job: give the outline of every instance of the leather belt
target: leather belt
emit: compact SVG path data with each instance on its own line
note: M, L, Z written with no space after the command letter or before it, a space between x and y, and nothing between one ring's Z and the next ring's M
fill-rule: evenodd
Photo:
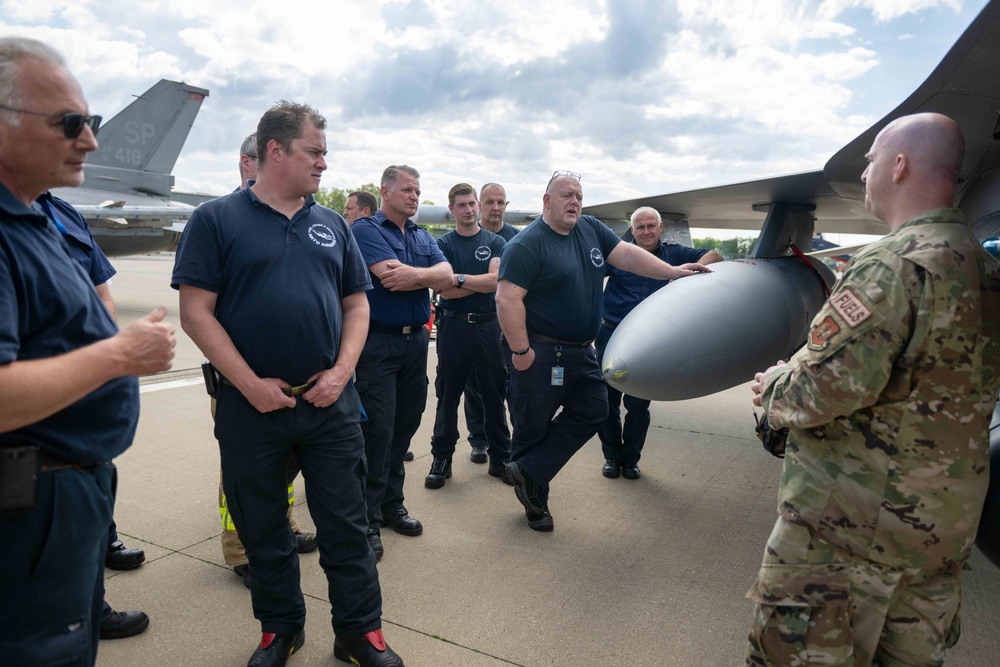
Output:
M393 334L406 335L414 333L425 326L423 324L404 326L385 326L370 322L369 327L370 331Z
M475 324L490 321L497 318L497 312L493 311L482 313L473 313L475 312L465 313L444 309L439 309L438 314L443 317L461 320L471 324Z
M282 387L281 390L287 397L297 397L307 392L316 385L316 381L314 380L304 384L292 387ZM234 384L226 378L222 377L222 382L227 385L231 386L235 388Z
M282 387L281 389L284 394L290 397L297 397L307 392L315 386L316 382L315 380L297 386L291 387Z
M529 334L529 340L535 342L584 348L592 344L593 340L589 340L581 342L575 341L569 341L536 334Z
M602 319L601 324L611 330L615 330L619 324L620 323L615 323Z

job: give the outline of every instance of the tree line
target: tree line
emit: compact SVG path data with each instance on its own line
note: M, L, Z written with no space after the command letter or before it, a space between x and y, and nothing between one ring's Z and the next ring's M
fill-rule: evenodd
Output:
M370 193L374 196L381 206L380 186L372 183L368 183L355 188L321 188L314 196L315 200L321 205L338 212L343 212L346 200L350 193L358 190ZM420 203L423 205L434 205L433 201L425 200Z
M709 237L692 240L693 247L714 250L723 256L726 260L741 259L749 256L756 241L756 237L740 237L722 240Z

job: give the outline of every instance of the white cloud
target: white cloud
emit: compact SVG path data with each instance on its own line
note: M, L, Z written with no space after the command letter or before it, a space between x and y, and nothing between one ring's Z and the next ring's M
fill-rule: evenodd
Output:
M6 0L0 27L5 33L29 34L54 44L69 57L95 111L109 116L162 77L211 89L175 171L178 188L222 193L234 187L236 148L267 106L281 98L309 101L328 117L331 154L324 187L350 187L377 180L387 164L408 161L421 171L425 197L441 203L452 183L497 180L505 185L514 208L536 208L551 169L568 168L584 173L589 203L818 168L838 148L866 128L885 110L872 107L864 90L879 69L907 70L907 52L937 27L899 17L959 12L971 19L973 10L957 0L584 0L567 3L509 0L499 3L469 3L456 0L342 0L326 3L208 0L163 3L156 0ZM901 52L882 52L890 36ZM900 87L899 100L911 91Z

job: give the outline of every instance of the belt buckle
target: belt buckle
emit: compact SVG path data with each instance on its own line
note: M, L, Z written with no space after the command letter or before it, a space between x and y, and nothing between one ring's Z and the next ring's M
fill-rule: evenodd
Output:
M292 387L283 387L282 392L289 397L297 397L309 391L316 384L315 380L298 386Z
M477 321L476 313L470 312L471 313L467 313L467 323L473 324L477 323L478 319Z
M412 325L409 325L402 327L401 333L407 335L412 333L412 329L413 329Z

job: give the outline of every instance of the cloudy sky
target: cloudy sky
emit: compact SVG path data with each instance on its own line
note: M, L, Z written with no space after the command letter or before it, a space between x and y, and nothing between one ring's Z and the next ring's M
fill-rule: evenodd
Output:
M238 145L270 104L279 99L307 101L328 117L329 166L323 187L352 187L377 180L386 164L407 162L421 171L424 198L442 204L452 183L498 181L506 185L512 208L538 209L544 185L554 168L582 172L586 205L820 168L836 150L904 100L926 77L985 4L984 0L543 0L337 0L330 2L197 0L0 0L1 32L37 37L61 49L84 89L93 112L109 117L162 77L210 89L175 171L177 189L220 194L235 187Z

